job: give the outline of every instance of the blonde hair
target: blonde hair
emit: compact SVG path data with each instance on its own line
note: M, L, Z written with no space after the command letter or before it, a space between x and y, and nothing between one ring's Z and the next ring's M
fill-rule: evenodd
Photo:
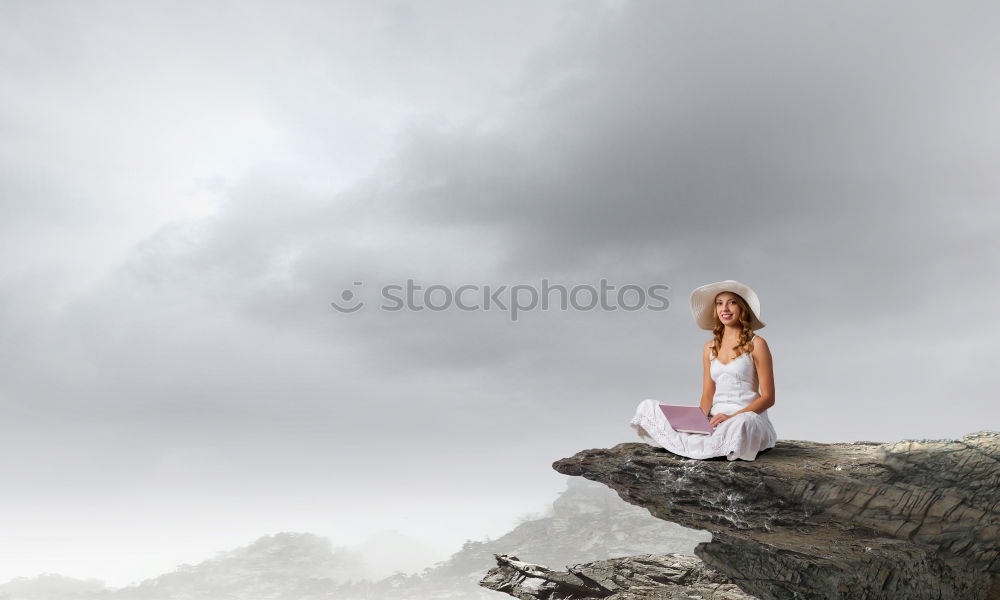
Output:
M750 341L754 335L751 327L753 319L753 314L747 303L740 295L733 292L727 292L733 294L741 310L739 319L741 327L737 344L731 348L736 352L734 359L744 353L752 351L752 345ZM715 356L719 357L722 344L722 337L725 327L719 318L717 311L713 311L714 326L712 330L714 338L712 348Z

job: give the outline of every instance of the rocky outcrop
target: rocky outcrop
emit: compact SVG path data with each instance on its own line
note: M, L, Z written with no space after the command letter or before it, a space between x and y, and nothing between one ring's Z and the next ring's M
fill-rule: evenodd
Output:
M718 600L754 600L730 581L695 557L675 554L646 555L606 560L568 567L567 572L554 571L540 565L522 562L515 556L496 554L498 568L491 569L480 585L506 593L523 600L541 599L550 600L634 600L638 599L673 600L688 600L695 598Z
M626 501L646 508L656 517L713 533L713 540L696 547L695 554L746 592L760 598L983 600L1000 599L1000 433L978 432L956 440L914 440L888 444L865 442L830 444L785 440L753 461L690 460L643 443L623 443L609 449L586 450L552 465L560 473L585 477L611 487Z

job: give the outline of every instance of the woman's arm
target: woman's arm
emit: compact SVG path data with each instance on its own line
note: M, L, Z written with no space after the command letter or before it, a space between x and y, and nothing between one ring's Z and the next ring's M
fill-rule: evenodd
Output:
M711 343L705 345L703 352L703 391L700 406L703 413L707 416L709 416L712 406L716 389L715 382L711 377L710 371L711 367L710 355Z
M732 415L750 411L761 413L775 404L775 392L772 357L766 342L758 336L753 342L753 349L751 353L756 367L760 388L759 397L744 408Z

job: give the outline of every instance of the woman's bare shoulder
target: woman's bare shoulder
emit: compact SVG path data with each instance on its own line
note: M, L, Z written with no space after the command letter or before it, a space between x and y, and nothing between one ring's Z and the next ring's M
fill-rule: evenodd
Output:
M770 350L766 340L762 337L756 334L751 343L753 351L755 352L759 349L765 351Z

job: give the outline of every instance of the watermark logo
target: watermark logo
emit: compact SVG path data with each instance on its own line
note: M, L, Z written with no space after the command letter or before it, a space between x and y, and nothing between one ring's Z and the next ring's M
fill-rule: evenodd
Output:
M341 292L340 297L340 302L335 300L331 302L332 307L341 313L354 313L361 309L364 305L363 301L357 299L357 295L360 289L364 285L362 281L354 281L351 289L346 289Z
M421 285L408 278L403 284L387 284L380 288L381 303L377 308L387 312L411 311L416 312L425 311L439 312L448 310L475 311L488 311L499 310L507 313L511 321L517 321L521 313L535 310L618 311L632 312L642 310L663 311L669 307L669 300L664 294L670 289L667 285L657 284L646 287L630 284L620 286L610 285L606 279L601 279L598 285L580 284L569 286L551 283L548 279L542 279L539 286L526 284L498 285L464 284L454 287L441 284ZM353 314L364 308L367 304L362 298L365 285L364 281L353 281L351 286L342 290L337 299L330 302L333 309L343 314Z

